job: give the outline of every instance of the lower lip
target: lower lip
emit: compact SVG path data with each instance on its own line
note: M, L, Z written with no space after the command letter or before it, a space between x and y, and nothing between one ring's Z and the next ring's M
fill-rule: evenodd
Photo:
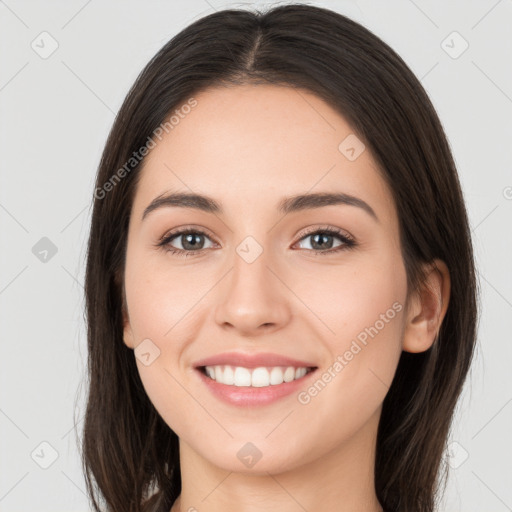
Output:
M221 384L204 374L200 369L196 368L196 371L204 383L213 394L223 401L231 405L244 406L254 406L270 404L286 396L304 389L312 375L316 373L316 369L308 373L303 378L280 384L261 387L238 386Z

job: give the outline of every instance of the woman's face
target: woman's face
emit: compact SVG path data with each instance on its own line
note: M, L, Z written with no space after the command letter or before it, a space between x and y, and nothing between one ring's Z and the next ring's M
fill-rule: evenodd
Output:
M382 403L393 378L402 349L407 278L400 251L398 219L390 191L376 169L374 161L342 116L312 93L265 84L209 89L194 97L197 103L182 116L147 155L134 200L129 227L125 277L127 312L124 336L126 345L135 349L137 365L146 393L166 423L194 453L215 466L236 472L281 472L348 449L357 441L357 449L373 446ZM205 200L162 201L143 213L154 200L173 193L207 196L217 204L218 210ZM344 194L358 199L346 201L289 198L316 194ZM220 379L216 383L198 367L213 356L209 371ZM184 227L192 233L170 237ZM250 357L263 354L260 361Z

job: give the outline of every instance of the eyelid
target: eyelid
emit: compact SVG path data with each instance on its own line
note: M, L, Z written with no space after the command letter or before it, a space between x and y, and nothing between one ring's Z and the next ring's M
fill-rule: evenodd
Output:
M215 241L215 237L212 234L208 229L201 226L195 225L184 225L167 231L159 238L158 242L163 242L171 237L173 237L190 232L191 231L198 232L206 235L212 239L212 241Z
M338 233L338 235L343 236L351 241L355 241L354 237L344 229L329 225L326 224L322 225L315 225L307 227L300 233L301 235L298 241L307 236L316 233L320 231L332 231Z

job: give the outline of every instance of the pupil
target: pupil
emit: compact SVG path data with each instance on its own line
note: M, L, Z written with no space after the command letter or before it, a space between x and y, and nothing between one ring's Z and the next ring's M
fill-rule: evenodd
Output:
M332 235L327 235L317 234L313 236L313 242L312 244L313 248L326 249L325 245L321 245L322 242L325 243L327 239L331 239L331 244L326 244L329 246L326 248L331 248L332 244ZM317 242L318 238L321 242Z
M200 245L200 240L198 243L197 239L201 239L202 235L196 234L186 234L184 238L185 240L183 244L184 249L187 250L193 249ZM189 247L186 246L189 245Z

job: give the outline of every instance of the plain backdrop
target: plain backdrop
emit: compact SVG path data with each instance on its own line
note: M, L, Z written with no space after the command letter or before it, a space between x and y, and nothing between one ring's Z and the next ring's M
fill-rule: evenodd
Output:
M1 341L0 364L0 512L84 512L89 510L75 432L81 428L85 390L80 388L86 366L86 346L83 292L85 254L95 173L108 131L130 86L149 59L175 34L196 19L223 8L261 6L274 4L209 0L165 1L36 1L0 0L0 145L1 149L0 226L0 311ZM458 167L472 227L482 297L477 354L456 415L445 462L452 468L442 512L504 512L512 510L512 371L512 279L510 269L512 249L512 1L470 1L329 1L307 2L332 9L362 23L396 50L422 82L442 120Z

